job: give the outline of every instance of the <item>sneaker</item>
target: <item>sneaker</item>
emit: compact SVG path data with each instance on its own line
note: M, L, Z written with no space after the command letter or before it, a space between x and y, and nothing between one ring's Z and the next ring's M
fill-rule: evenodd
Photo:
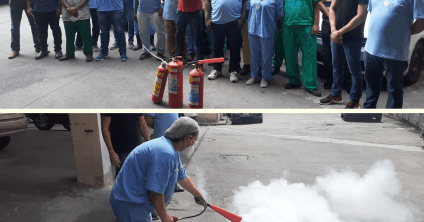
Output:
M259 81L259 79L256 79L252 77L245 83L248 85L253 85L255 83Z
M350 101L346 107L344 108L347 109L360 109L360 105L361 104Z
M47 56L48 56L49 52L47 51L40 51L40 52L35 58L35 60L38 60L43 58Z
M103 60L109 56L101 53L100 53L98 57L96 57L96 61L99 61Z
M284 86L285 89L289 89L300 88L301 86L296 85L289 83L288 83L285 85Z
M128 60L128 58L126 54L122 55L121 56L121 61L124 62Z
M319 100L320 104L322 105L326 105L334 103L335 104L342 104L343 102L342 96L336 97L332 96L332 94L329 94L328 96Z
M159 220L159 217L157 212L156 211L155 209L152 213L151 211L152 216L152 220Z
M264 88L268 87L268 81L264 79L262 79L261 82L260 86L262 87L260 88Z
M221 73L223 72L216 70L212 70L210 74L208 75L208 79L210 80L214 80L223 74Z
M62 51L56 51L55 54L55 59L59 59L59 58L63 57L63 55Z
M185 189L179 186L177 182L175 188L174 192L184 192L185 190Z
M132 43L134 42L128 42L128 48L130 49L132 49L136 46Z
M86 62L92 62L93 60L93 55L92 54L88 54L87 56L86 54Z
M83 50L83 47L81 46L75 45L75 51Z
M119 48L118 44L116 41L112 46L111 48L110 46L110 50L114 50Z
M97 45L93 45L92 49L93 49L94 52L96 52L100 51L100 49Z
M321 92L317 89L313 89L312 91L306 90L308 92L317 97L321 97Z
M59 61L65 61L71 59L75 59L75 55L71 55L65 54L65 56L59 58Z
M250 64L248 65L244 65L242 69L239 73L240 76L245 76L249 74L250 72Z
M157 61L161 61L164 60L164 55L162 53L157 53L157 55L156 56L158 57L161 58L161 59L156 58ZM161 60L162 59L162 60Z
M142 53L139 58L139 60L143 60L150 57L150 54L146 53Z
M238 82L238 76L236 75L238 75L236 71L234 71L230 73L230 80L233 84L234 83Z

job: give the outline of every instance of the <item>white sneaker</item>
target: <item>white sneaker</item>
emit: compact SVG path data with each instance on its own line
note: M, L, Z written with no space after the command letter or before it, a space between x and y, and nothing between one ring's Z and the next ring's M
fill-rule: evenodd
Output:
M248 85L252 85L257 82L259 81L259 80L252 77L253 78L251 78L245 83Z
M214 80L223 74L221 73L223 72L216 70L212 70L210 74L208 75L208 79L210 80Z
M268 81L264 79L262 79L261 82L260 86L262 87L260 88L264 88L268 87Z
M236 71L234 71L230 73L230 80L233 84L234 83L238 82L238 76L236 75L238 75Z

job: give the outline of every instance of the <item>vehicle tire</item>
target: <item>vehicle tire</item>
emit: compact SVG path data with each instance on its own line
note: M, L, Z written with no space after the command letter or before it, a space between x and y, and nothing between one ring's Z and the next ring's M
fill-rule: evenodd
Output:
M34 123L37 128L41 130L49 130L53 127L54 123L51 120L47 114L39 114L35 117L34 122Z
M3 136L5 137L0 137L0 150L4 149L9 144L11 139L10 140L10 136Z
M423 68L422 62L424 58L423 51L423 47L421 43L417 43L413 52L410 60L409 69L407 75L405 75L404 80L404 85L407 86L411 85L415 83L419 80L420 75Z
M70 131L70 125L68 124L63 124L63 126L66 130Z

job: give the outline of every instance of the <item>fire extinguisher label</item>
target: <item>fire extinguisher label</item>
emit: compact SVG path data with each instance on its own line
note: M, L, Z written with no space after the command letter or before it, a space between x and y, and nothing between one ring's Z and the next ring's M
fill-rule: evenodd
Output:
M176 69L172 69L170 66L168 69L169 74L170 73L176 73L179 71Z
M164 73L159 71L157 72L157 76L162 77L163 77Z
M177 94L178 86L178 80L176 75L169 75L168 80L168 84L169 88L168 89L170 94Z
M200 78L195 78L191 76L189 78L189 82L200 82Z
M153 95L157 97L159 96L160 92L161 85L162 83L162 79L161 79L157 77L156 76L155 83L153 91Z
M189 104L192 105L199 105L199 85L196 85L190 84L189 99Z

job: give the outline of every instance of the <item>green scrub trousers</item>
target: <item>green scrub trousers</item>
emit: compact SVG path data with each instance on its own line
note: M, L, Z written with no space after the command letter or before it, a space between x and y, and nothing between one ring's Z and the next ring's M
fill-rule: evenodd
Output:
M83 49L84 55L93 54L92 47L91 32L90 19L86 19L88 20L78 20L74 22L70 21L64 21L67 42L66 43L66 51L67 55L72 56L74 56L75 52L75 44L74 46L76 32L78 32L82 38L82 39L84 43Z
M284 47L283 38L283 32L279 32L278 28L276 31L274 50L274 55L272 63L272 67L280 68L285 57Z
M302 72L303 82L306 90L311 91L317 88L318 81L317 74L317 39L316 35L311 34L312 25L294 25L290 26L283 26L284 49L286 58L286 74L289 79L290 83L294 85L301 86L302 84L300 73L300 70L298 62L298 51L300 47L302 54Z

